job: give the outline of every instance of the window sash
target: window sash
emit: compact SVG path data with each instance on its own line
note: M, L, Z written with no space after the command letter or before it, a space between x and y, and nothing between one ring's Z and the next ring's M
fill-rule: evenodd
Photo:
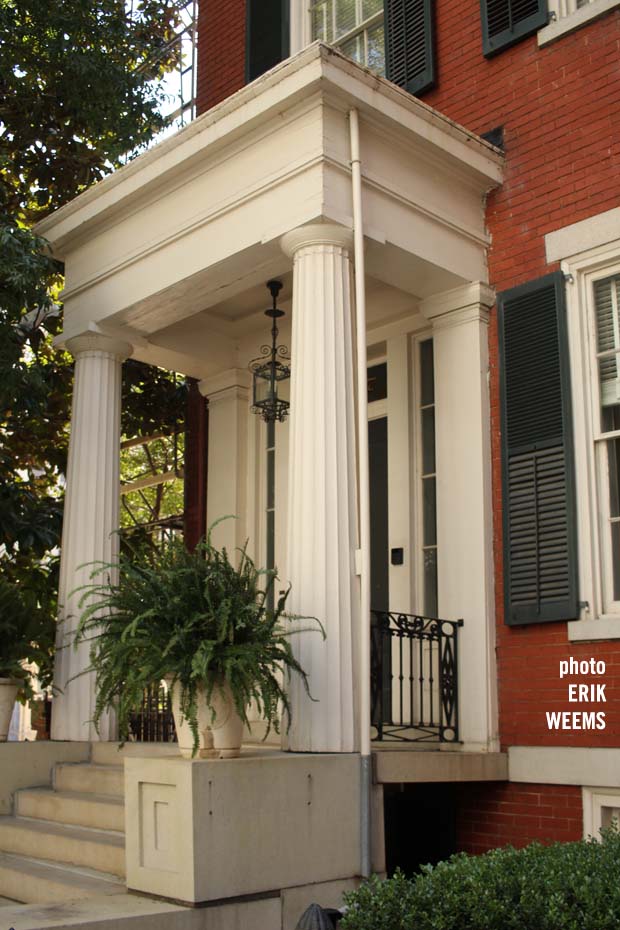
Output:
M588 386L592 416L591 447L594 453L595 485L592 503L593 513L593 524L597 528L600 551L600 584L601 612L605 614L620 614L620 584L618 578L614 576L614 547L618 551L618 540L614 546L615 527L620 523L620 516L611 515L609 442L620 439L620 429L607 430L603 429L603 411L612 404L605 404L605 388L617 382L620 388L620 363L617 368L618 378L604 380L599 361L620 356L620 276L618 268L609 268L586 277L585 299L586 303L587 335L590 345ZM611 281L614 347L599 352L600 303L597 307L597 297L602 283ZM620 393L616 404L620 405Z

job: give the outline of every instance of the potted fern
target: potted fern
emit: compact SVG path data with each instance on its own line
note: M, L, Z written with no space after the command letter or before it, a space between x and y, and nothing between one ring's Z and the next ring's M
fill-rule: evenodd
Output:
M289 637L295 620L286 613L287 592L282 593L273 609L268 608L268 593L276 579L275 572L258 569L243 548L239 554L239 565L233 565L225 549L214 548L209 534L206 541L189 553L180 541L174 541L160 551L137 555L122 552L117 567L118 581L110 581L110 565L96 565L89 584L81 589L80 607L82 611L75 642L90 640L91 668L96 674L95 726L109 707L116 711L121 739L128 738L130 718L141 703L144 690L165 681L170 688L180 750L184 756L224 758L239 755L243 724L248 724L247 707L253 699L269 727L279 731L280 709L290 718L290 708L284 679L291 674L300 674L307 689L307 676L293 655Z

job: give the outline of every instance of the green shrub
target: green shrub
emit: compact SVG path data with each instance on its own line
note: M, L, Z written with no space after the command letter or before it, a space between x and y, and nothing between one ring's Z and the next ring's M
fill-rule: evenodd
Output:
M425 865L422 874L410 879L399 872L384 882L375 877L345 898L349 909L341 924L342 930L618 930L620 926L620 836L616 830L605 830L600 842L592 840L544 846L534 843L522 849L506 847L478 856L458 854L434 867Z

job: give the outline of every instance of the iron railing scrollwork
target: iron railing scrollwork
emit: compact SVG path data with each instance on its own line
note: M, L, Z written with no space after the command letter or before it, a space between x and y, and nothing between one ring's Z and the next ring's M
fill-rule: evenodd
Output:
M373 610L371 621L371 695L372 723L377 741L393 740L411 742L459 742L458 712L458 630L463 624L462 620L452 621L394 612Z
M177 742L176 731L172 713L170 692L163 683L158 686L148 687L143 693L142 704L130 718L130 739L139 742Z

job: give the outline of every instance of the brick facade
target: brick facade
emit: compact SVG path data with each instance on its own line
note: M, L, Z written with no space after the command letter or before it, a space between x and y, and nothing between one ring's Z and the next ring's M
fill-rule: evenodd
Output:
M620 173L617 166L620 146L620 11L615 11L540 49L534 35L487 61L482 54L479 3L475 0L439 0L437 7L438 88L424 95L424 101L478 134L503 125L507 162L503 186L488 197L487 222L493 240L489 258L490 282L499 292L557 269L545 262L544 236L548 232L615 207L620 201ZM490 336L496 594L501 745L545 745L610 746L619 745L620 716L612 710L620 697L620 643L570 644L563 622L513 628L503 625L501 462L497 349L497 319L492 314ZM576 658L602 657L607 662L607 707L568 704L567 684L579 678L558 680L559 660L572 655ZM548 731L545 710L607 710L607 730L600 732ZM458 19L459 29L449 28Z
M245 80L245 44L246 0L203 0L199 5L197 63L197 111L199 115L217 104L244 86Z
M503 784L480 783L460 786L458 794L457 832L457 843L459 850L478 855L499 846L510 845L521 847L533 841L547 842L579 840L582 835L582 806L581 789L573 786L509 783Z

